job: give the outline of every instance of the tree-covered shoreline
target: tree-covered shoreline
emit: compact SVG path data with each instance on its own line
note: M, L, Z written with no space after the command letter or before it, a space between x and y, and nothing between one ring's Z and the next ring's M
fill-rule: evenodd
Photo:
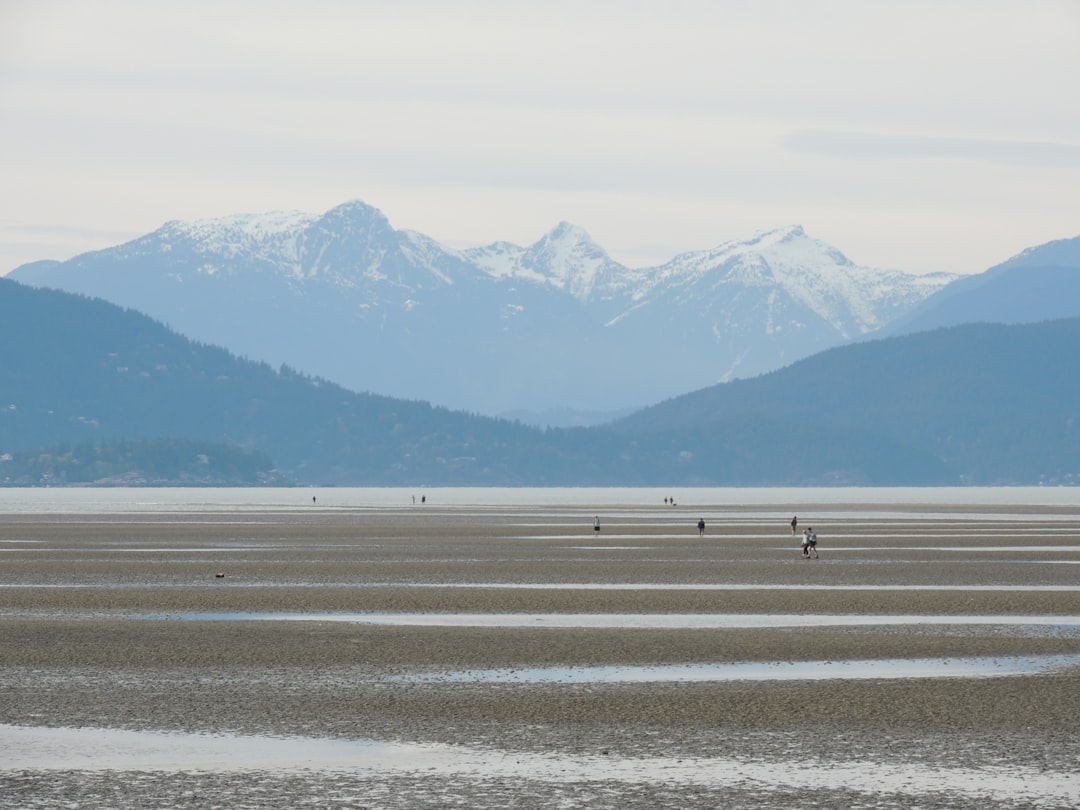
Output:
M99 442L85 441L32 450L17 450L0 455L0 486L51 486L96 485L150 486L166 484L173 486L281 485L288 483L276 471L271 460L263 453L208 441L163 438Z

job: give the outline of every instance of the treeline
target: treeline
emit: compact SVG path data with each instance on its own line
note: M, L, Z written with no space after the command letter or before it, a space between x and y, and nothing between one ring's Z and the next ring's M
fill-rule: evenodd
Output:
M166 483L170 485L279 485L285 483L275 471L272 462L265 454L214 442L167 438L163 439L118 440L101 443L86 441L71 445L63 444L51 448L8 452L0 456L0 484L10 486L30 486L86 484L146 485Z
M290 483L350 486L889 486L1075 484L1080 480L1080 376L1074 372L1080 347L1080 319L1014 326L975 324L833 349L762 377L714 386L645 409L605 427L544 430L410 401L351 391L291 369L238 359L222 349L193 343L143 316L99 301L30 288L0 278L0 345L17 346L0 363L0 484L66 483L254 484L275 481L275 466ZM246 457L238 448L259 449Z

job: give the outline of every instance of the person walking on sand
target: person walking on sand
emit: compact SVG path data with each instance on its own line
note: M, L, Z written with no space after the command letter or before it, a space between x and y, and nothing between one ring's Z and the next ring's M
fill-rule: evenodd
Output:
M807 530L807 545L808 547L806 557L811 553L816 560L819 557L817 549L817 536L812 527Z
M598 516L595 516L593 521L594 535L598 535L600 531L600 520Z
M810 539L809 541L810 529L806 529L803 533L801 544L801 549L803 558L809 558L809 547Z
M793 537L797 533L797 516L793 516L793 517L790 523L791 531Z
M699 536L702 537L704 536L705 528L705 523L703 518L700 518L697 524L697 527L699 532Z

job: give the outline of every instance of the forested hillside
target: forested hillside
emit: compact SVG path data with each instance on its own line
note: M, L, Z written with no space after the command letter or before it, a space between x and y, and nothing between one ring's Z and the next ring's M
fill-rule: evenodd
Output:
M0 464L26 464L36 456L64 457L75 447L85 459L88 446L120 458L145 482L188 481L207 471L198 457L228 459L229 453L199 449L199 442L245 451L232 474L271 483L363 485L636 486L899 485L1080 483L1080 382L1074 368L1080 348L1080 319L1022 326L971 325L831 350L760 378L719 385L661 403L604 428L543 430L415 402L356 392L290 370L242 360L218 348L195 344L137 313L65 293L33 289L0 278L0 340L6 348L0 379ZM109 482L124 474L124 468L101 461L96 474L78 481ZM150 463L167 448L182 448L185 456L170 465ZM82 462L64 468L68 484L93 467ZM19 483L33 482L31 473L20 473Z
M89 441L30 450L17 450L0 455L0 485L126 485L257 486L286 484L266 455L219 443L174 439L143 439L138 441L115 440L102 443Z
M241 360L218 348L193 343L140 314L99 301L54 291L36 290L0 278L0 339L5 347L22 347L4 352L0 410L0 453L86 442L164 438L212 441L263 452L272 458L283 476L301 482L381 483L516 482L516 473L506 462L515 447L529 458L544 458L535 446L543 434L514 424L457 413L423 404L352 392L290 370Z
M640 438L643 434L723 430L738 420L773 422L788 426L870 434L933 454L957 483L1080 483L1080 381L1076 359L1080 354L1080 318L1035 324L972 324L832 349L763 377L700 390L632 414L615 425L617 431ZM768 449L785 463L808 464L804 446L786 449L768 441Z

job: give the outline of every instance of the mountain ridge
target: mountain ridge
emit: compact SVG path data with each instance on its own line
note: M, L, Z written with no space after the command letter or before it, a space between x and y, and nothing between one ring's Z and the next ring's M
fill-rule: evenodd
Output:
M0 342L21 349L5 353L0 364L0 484L5 483L5 464L47 447L66 457L65 444L152 443L188 454L168 466L190 473L205 469L197 454L219 454L196 446L203 441L242 449L250 460L268 456L274 466L257 465L260 479L301 484L371 486L888 486L1080 484L1080 377L1072 373L1080 346L1080 318L1025 325L973 324L836 347L763 376L703 388L644 409L606 427L543 430L412 401L352 391L286 367L275 369L190 340L143 315L102 301L0 279Z
M971 322L1023 323L1080 316L1080 236L1031 247L978 275L959 279L925 299L881 331L881 336L895 336Z
M286 364L351 388L434 402L486 414L565 409L606 413L644 405L683 392L696 381L717 382L759 374L872 331L952 280L952 275L920 276L862 267L795 225L763 232L744 242L729 241L708 250L681 254L661 266L634 269L617 263L579 226L562 221L530 246L502 242L455 251L418 232L395 229L381 211L357 199L319 215L283 212L170 224L130 242L54 264L40 262L22 266L9 275L16 281L95 296L141 311L188 336L273 365Z

